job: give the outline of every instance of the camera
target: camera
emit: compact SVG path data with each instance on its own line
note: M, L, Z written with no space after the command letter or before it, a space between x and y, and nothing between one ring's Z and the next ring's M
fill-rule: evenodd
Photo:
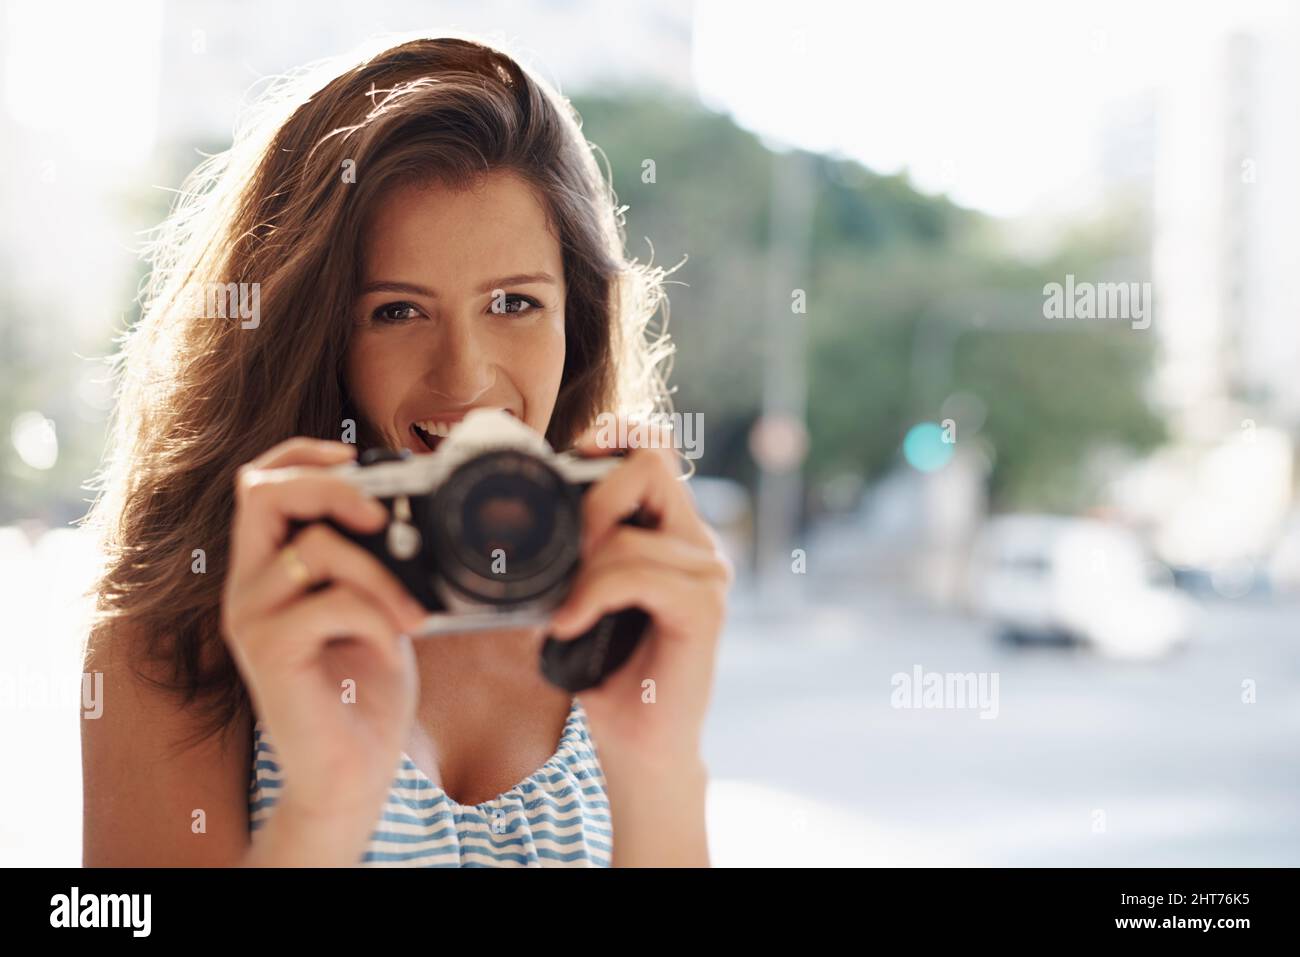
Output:
M333 472L383 503L390 519L377 534L361 534L330 521L332 527L377 557L431 613L412 637L543 625L568 594L580 564L581 500L591 486L622 463L619 455L596 458L554 452L544 438L502 409L475 409L467 414L430 455L415 455L408 450L368 449L357 462L335 467ZM649 621L641 609L631 608L605 617L583 635L563 641L548 636L541 651L541 671L550 682L573 693L598 685L631 656ZM631 516L626 523L647 525L642 516Z

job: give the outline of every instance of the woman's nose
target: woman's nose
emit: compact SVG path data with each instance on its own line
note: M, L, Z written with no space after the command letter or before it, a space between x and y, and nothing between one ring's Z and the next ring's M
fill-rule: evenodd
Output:
M483 347L470 322L453 320L433 342L429 364L428 385L431 391L456 407L471 405L492 387L495 375L489 352Z

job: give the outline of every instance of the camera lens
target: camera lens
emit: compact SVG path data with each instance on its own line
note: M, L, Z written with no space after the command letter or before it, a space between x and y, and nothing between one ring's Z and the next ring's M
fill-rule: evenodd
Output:
M539 600L567 581L578 559L579 514L577 496L555 470L536 456L515 450L500 450L478 456L455 469L434 496L429 521L437 568L444 581L473 603L506 605Z

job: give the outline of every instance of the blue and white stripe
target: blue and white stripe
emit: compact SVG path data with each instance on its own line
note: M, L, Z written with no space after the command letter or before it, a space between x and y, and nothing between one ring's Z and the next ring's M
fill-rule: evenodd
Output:
M492 866L610 866L612 839L610 810L603 777L581 704L575 697L555 754L539 769L511 789L484 803L464 806L452 800L403 754L384 808L372 835L361 865L380 867L427 866L459 867ZM254 725L254 748L249 797L250 827L254 832L263 825L277 802L282 779L272 744L260 720Z

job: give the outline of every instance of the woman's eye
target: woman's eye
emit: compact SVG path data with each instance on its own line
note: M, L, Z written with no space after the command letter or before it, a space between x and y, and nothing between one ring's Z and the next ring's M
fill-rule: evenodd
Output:
M397 302L383 305L374 310L372 314L372 320L384 324L396 324L404 322L416 317L419 313L418 307L410 303L404 302Z
M491 311L498 314L518 314L533 309L540 308L541 304L536 300L526 296L515 294L510 294L492 302Z

